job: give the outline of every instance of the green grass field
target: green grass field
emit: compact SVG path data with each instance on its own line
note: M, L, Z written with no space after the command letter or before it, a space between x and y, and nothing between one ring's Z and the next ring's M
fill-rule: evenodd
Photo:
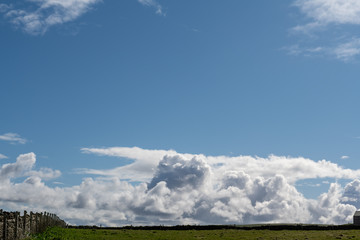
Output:
M77 239L105 239L103 240L119 239L130 240L128 239L155 240L204 240L208 239L215 240L251 239L272 240L292 240L296 239L301 240L309 239L319 240L324 239L328 240L333 239L360 239L360 230L339 230L317 231L284 230L280 231L264 230L180 230L182 231L174 230L114 230L92 229L73 229L51 228L46 231L46 232L31 239Z

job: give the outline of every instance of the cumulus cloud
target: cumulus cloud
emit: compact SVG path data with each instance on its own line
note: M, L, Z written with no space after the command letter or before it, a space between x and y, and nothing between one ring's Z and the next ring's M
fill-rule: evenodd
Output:
M205 181L205 180L210 173L210 166L202 159L198 157L194 157L189 160L184 157L180 155L170 157L165 155L158 165L157 170L148 187L151 188L155 187L159 182L164 181L169 189L189 187L193 189L199 188Z
M350 222L354 212L360 205L360 183L358 170L344 169L333 163L324 160L318 161L302 158L292 158L273 156L266 158L243 156L234 157L181 154L171 150L150 150L135 148L82 148L83 153L107 156L132 158L134 162L126 166L132 166L144 162L155 169L148 168L150 179L133 185L119 176L105 172L105 177L85 178L80 185L68 187L48 187L45 180L58 176L60 173L54 170L44 168L37 171L33 170L37 156L32 153L20 155L14 163L3 164L0 171L1 190L0 203L3 207L16 210L23 209L54 212L72 224L104 225L105 226L171 224L236 224L290 222L313 223L332 223L337 224ZM318 199L308 199L296 189L296 181L309 178L325 178L354 178L344 188L337 183L330 183L328 192L322 193ZM145 169L129 168L132 172L145 173Z
M5 18L9 20L13 25L32 35L40 35L45 33L50 27L72 21L78 18L82 15L90 10L93 5L101 1L102 0L35 0L37 1L28 0L25 9L23 4L19 6L15 4L9 5L4 4L0 5L0 12L4 13Z
M18 157L15 163L10 163L2 165L0 169L0 181L9 180L12 178L19 177L23 175L25 171L30 170L34 165L36 161L36 158L34 153L31 153L27 154L23 154Z
M342 201L352 205L359 209L360 209L360 180L356 179L355 180L349 183L345 186L343 196Z
M352 216L354 212L358 209L354 206L345 202L342 202L343 191L340 186L340 185L336 183L331 183L328 193L323 193L319 198L317 204L316 203L317 208L313 210L313 213L320 222L324 224L335 224L340 222L347 223L352 222ZM346 188L349 186L347 184Z
M21 137L19 134L13 133L4 133L6 134L0 135L0 140L7 141L13 144L17 143L24 144L28 141L26 139Z

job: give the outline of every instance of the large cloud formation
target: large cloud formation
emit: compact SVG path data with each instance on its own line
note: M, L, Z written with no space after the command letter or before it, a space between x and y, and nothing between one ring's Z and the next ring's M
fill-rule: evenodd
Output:
M49 187L45 181L58 177L61 173L55 170L43 168L38 171L34 170L36 159L35 153L21 154L14 163L4 164L0 169L0 205L8 209L18 210L22 209L54 212L72 224L102 225L107 226L167 224L239 224L276 222L341 224L351 222L353 213L360 205L360 180L356 179L360 176L359 170L345 169L333 163L324 160L316 162L309 159L271 156L267 158L255 158L247 156L232 157L220 156L215 157L201 155L181 154L171 150L147 150L139 148L111 148L93 149L87 148L82 150L85 153L130 158L135 161L128 165L111 170L97 170L83 169L79 172L91 173L101 176L92 178L85 178L80 185L69 187ZM331 183L328 192L322 193L317 200L308 199L295 188L296 181L311 178L323 178L325 177L354 179L343 188L337 183ZM120 174L125 171L133 173L135 177L129 180L125 180L128 174ZM139 176L147 171L148 178ZM147 169L138 167L144 162ZM136 184L131 182L140 180Z

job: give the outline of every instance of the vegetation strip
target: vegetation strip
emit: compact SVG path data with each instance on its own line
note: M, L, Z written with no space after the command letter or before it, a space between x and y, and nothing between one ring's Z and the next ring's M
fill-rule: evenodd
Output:
M64 239L71 240L80 239L84 240L101 239L111 240L113 239L132 240L136 239L157 240L200 240L218 240L223 239L232 240L236 240L240 239L245 240L255 239L260 240L292 240L296 239L301 240L309 240L313 239L320 240L345 239L360 239L360 230L302 230L297 231L289 230L274 231L270 230L246 230L232 229L210 230L146 230L124 229L121 230L96 228L93 229L89 228L50 228L44 233L32 238L32 240L49 239L55 239L60 240Z

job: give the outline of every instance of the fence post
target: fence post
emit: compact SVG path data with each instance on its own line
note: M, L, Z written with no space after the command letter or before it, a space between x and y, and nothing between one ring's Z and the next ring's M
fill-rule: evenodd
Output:
M3 239L6 240L7 238L7 216L6 212L4 212L3 223Z
M42 231L44 231L47 227L48 223L48 219L47 214L49 213L45 212L44 213L44 221L43 226L44 224Z
M0 209L0 222L1 226L0 231L1 235L0 233L1 240L3 236L3 217L4 219L3 215L3 211L4 210Z
M39 226L40 226L39 232L42 232L43 230L43 226L44 222L43 219L44 221L43 217L43 213L41 211L40 216L40 220L39 224L40 222Z
M18 225L18 212L15 212L14 215L15 220L14 223L14 232L13 235L14 233L14 238L17 239L17 235Z
M38 221L38 213L35 213L35 233L38 233L38 228L39 230L38 224L39 226Z
M43 218L43 214L42 211L39 215L39 225L40 227L39 232L42 232L43 230L43 221L44 223Z
M34 212L30 211L30 234L34 233L33 232L33 219L32 221L33 217L33 213Z
M27 211L24 211L23 220L23 234L25 237L26 233L26 223L27 215Z

